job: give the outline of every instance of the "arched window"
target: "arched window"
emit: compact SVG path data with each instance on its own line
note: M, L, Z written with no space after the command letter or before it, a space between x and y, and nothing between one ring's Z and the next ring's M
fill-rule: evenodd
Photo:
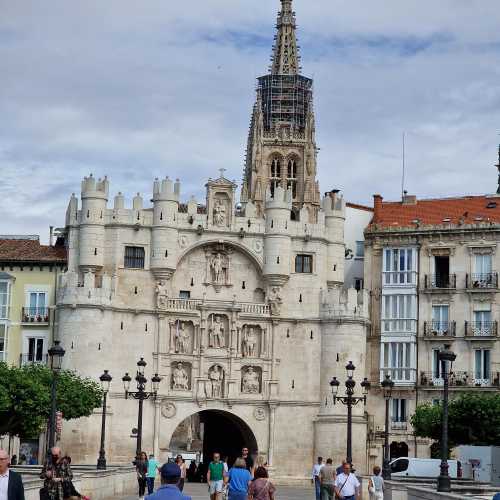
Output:
M273 198L276 187L280 185L281 179L281 165L280 158L273 158L271 163L270 182L271 195Z
M292 190L292 197L295 199L297 195L297 164L295 159L292 158L288 160L287 169L287 188Z

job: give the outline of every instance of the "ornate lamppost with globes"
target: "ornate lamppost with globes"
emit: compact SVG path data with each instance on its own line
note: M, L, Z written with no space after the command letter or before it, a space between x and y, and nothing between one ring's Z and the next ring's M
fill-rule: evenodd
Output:
M438 359L441 364L441 371L443 378L443 408L442 427L441 450L441 456L440 475L437 482L437 492L451 492L451 482L448 470L448 408L449 386L449 370L456 358L456 354L450 350L450 345L445 345L443 349L438 352Z
M363 389L363 396L354 396L354 391L356 384L353 378L355 367L351 360L346 367L347 375L347 379L345 383L346 389L346 396L338 396L338 392L340 383L335 376L331 381L330 385L332 389L333 399L333 403L336 404L337 400L347 406L347 452L346 461L352 465L352 407L363 401L364 405L366 405L367 395L371 385L367 378L364 378L363 382L360 384Z
M48 445L47 452L48 461L51 462L52 457L51 450L55 445L56 422L57 404L57 386L59 373L62 367L62 360L65 354L65 351L60 344L60 341L55 340L53 346L48 350L48 354L50 362L50 368L53 374L51 386L51 409L49 425Z
M390 401L392 397L392 392L394 385L394 381L392 381L390 375L386 375L385 379L381 383L382 388L386 406L385 409L385 421L384 444L384 450L383 465L382 476L384 480L391 480L391 474L389 452L389 415Z
M112 378L108 370L104 370L104 372L99 378L103 394L102 418L101 425L101 438L99 454L97 465L98 470L106 470L105 443L105 438L106 416L107 395L109 391Z
M148 381L144 374L145 368L147 364L143 357L137 363L137 370L135 380L137 384L137 392L130 392L130 386L132 379L127 372L122 379L124 386L126 400L130 396L139 401L138 418L138 426L136 452L137 456L142 450L142 430L143 408L143 402L149 398L156 399L161 379L157 373L151 378L152 388L151 392L146 391L146 386Z

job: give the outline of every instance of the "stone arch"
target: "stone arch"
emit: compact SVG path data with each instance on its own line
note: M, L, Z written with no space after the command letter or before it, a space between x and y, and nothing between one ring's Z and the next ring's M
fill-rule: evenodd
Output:
M210 462L213 452L218 451L222 457L227 456L230 466L240 454L242 447L248 447L251 454L255 455L258 451L258 442L254 432L245 420L231 411L219 409L205 409L199 411L191 412L184 418L178 422L169 438L168 447L171 453L203 451L203 461L206 465ZM183 444L186 443L186 448L190 447L188 442L197 449L184 449ZM186 429L190 430L187 440L185 436Z
M260 258L247 247L244 245L236 241L229 241L217 239L208 239L197 242L184 250L180 255L178 259L177 267L187 255L197 249L205 246L216 245L222 243L240 251L249 258L261 275L262 275L263 271L263 263Z

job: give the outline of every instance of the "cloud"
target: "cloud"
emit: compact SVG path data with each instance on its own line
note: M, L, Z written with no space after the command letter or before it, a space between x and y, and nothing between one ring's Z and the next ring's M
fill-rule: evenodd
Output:
M65 208L71 192L78 191L82 175L110 176L112 192L124 191L129 199L138 191L150 195L154 177L167 175L183 179L183 198L195 193L202 200L205 180L223 166L231 178L241 179L250 112L254 101L255 78L267 72L279 1L220 0L184 2L119 0L75 2L60 0L11 2L0 0L0 59L2 63L0 93L0 152L2 233L47 233L47 225L63 225ZM375 190L392 199L401 195L402 133L406 133L407 190L422 197L496 191L495 157L500 107L500 13L495 0L416 0L373 2L357 0L295 0L304 75L314 77L321 190L339 186L349 200L368 203Z

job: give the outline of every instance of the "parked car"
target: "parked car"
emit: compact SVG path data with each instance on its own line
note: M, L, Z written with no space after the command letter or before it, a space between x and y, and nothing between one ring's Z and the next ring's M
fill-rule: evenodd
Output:
M435 478L440 475L440 470L441 460L437 459L425 459L404 457L400 457L390 462L392 476L401 477L418 477ZM449 467L448 472L450 477L455 479L461 476L460 465L457 460L448 460Z

